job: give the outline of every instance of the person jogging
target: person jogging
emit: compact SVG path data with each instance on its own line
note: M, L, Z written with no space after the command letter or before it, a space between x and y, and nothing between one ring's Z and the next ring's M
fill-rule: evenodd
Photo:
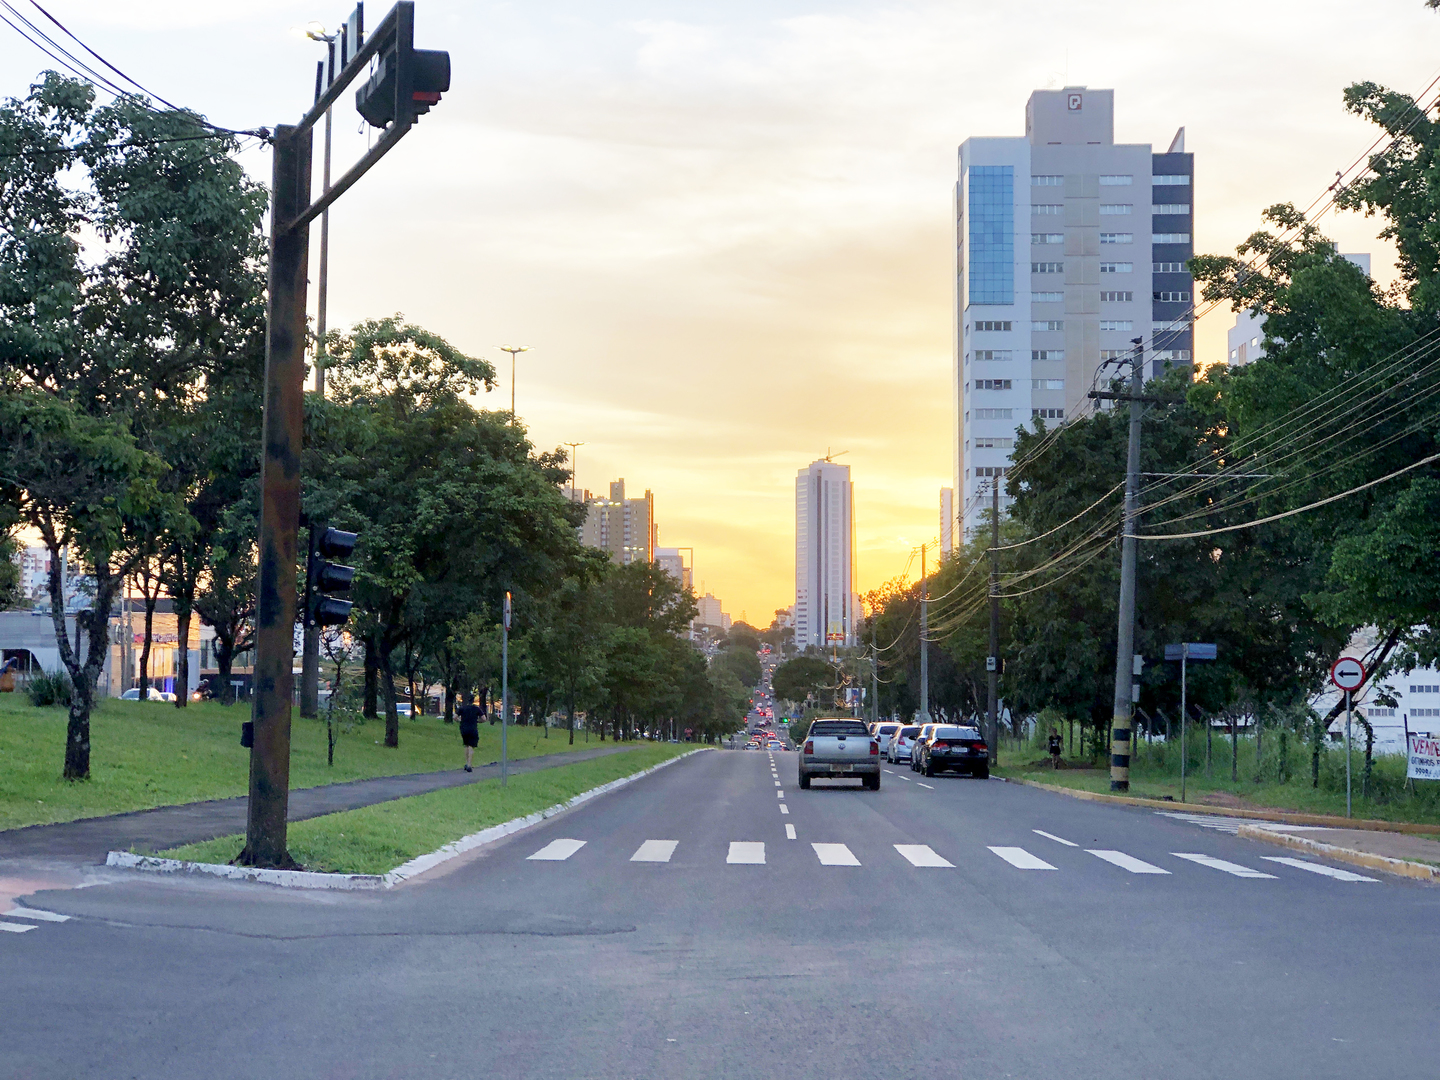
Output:
M462 696L462 702L456 710L459 720L459 730L465 750L464 772L473 772L473 753L478 744L479 722L483 712L480 706L473 703L473 696Z
M1048 742L1048 747L1052 762L1052 767L1056 769L1060 767L1063 750L1064 746L1063 739L1057 728L1052 728Z

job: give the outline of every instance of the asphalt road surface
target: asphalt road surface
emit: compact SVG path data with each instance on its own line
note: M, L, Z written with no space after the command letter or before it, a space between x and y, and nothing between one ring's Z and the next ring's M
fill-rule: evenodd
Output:
M699 754L425 878L380 895L294 893L261 886L126 876L88 888L39 892L21 903L69 919L0 915L34 929L0 934L0 1076L48 1078L767 1078L1281 1078L1436 1077L1440 888L1361 873L1150 811L1088 803L1017 785L887 770L878 794L847 786L795 788L795 754L723 751Z

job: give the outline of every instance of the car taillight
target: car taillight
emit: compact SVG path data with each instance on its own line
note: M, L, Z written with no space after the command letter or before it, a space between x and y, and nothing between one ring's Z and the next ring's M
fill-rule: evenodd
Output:
M987 748L985 742L976 742L972 744L972 749L978 751L985 751Z
M807 754L813 754L814 750L813 741L808 740L804 745L803 752Z
M879 751L878 741L872 740L870 744L870 755L878 755Z
M936 742L932 744L932 749L948 749L950 745L946 742Z

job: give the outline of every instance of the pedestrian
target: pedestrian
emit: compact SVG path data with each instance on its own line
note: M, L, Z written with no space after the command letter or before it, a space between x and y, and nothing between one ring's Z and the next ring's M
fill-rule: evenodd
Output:
M456 711L459 719L459 730L465 750L465 760L464 771L473 772L473 752L478 745L479 722L483 711L478 705L474 704L472 696L464 695L461 703Z
M1048 742L1048 747L1052 762L1052 767L1058 770L1061 763L1061 757L1063 750L1063 739L1057 728L1052 727Z

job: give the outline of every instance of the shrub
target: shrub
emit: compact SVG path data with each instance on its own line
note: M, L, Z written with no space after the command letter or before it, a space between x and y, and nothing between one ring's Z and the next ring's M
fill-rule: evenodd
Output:
M59 705L68 707L71 703L73 691L73 685L67 672L62 669L52 673L41 672L31 677L28 683L27 691L33 706L42 707Z

